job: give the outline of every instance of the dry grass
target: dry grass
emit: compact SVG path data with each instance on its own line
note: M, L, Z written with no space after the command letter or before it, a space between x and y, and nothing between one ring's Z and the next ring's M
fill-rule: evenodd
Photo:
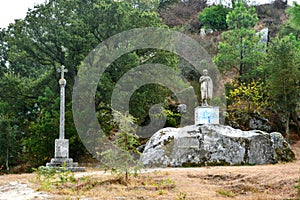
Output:
M193 168L172 168L160 169L155 172L142 173L137 177L131 177L129 184L124 182L119 177L111 175L105 174L101 171L95 171L91 168L88 172L76 174L76 183L70 183L60 186L52 188L49 192L53 195L53 199L84 199L84 198L109 200L126 199L160 199L164 200L185 199L211 199L215 200L228 199L250 200L298 199L297 195L297 191L294 187L297 181L300 177L300 142L292 146L297 156L297 161L290 163L283 163L275 165L245 166L226 166ZM34 174L25 174L21 175L10 175L0 176L0 186L11 181L19 181L27 183L34 187L38 188L38 184L29 183L29 179L33 178Z

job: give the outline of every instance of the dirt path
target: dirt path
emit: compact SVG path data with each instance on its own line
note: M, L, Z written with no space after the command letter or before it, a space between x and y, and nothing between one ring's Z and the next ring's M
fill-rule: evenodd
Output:
M103 196L99 196L92 198L73 198L61 196L59 199L147 199L223 199L250 199L254 200L277 199L297 199L297 192L294 187L297 181L300 177L300 141L292 146L297 158L295 162L272 165L242 166L227 166L213 167L191 168L175 168L155 169L155 173L142 173L154 179L162 177L172 180L175 185L175 189L163 191L145 192L141 193L134 191L128 191L128 188L123 190L115 189L97 188ZM0 176L0 200L12 200L16 199L20 200L43 199L57 199L58 195L42 192L35 191L36 186L30 180L34 179L34 174L23 174L21 175L8 175ZM91 171L83 173L77 173L76 177L90 176L93 177L103 177L103 172L97 171Z
M22 174L20 175L6 175L0 176L0 200L26 200L37 199L35 200L44 199L48 199L49 195L45 193L41 192L37 192L34 188L34 186L31 182L32 178L34 178L34 174Z

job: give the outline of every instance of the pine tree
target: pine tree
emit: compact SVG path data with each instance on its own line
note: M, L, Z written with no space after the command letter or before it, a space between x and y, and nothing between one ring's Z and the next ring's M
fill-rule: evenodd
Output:
M289 139L289 132L290 134L289 125L291 115L295 110L299 102L300 94L300 85L299 81L300 71L300 58L299 43L293 35L289 35L281 39L277 37L271 44L268 53L268 58L266 64L269 76L268 82L270 86L270 95L275 105L277 111L284 114L286 123L285 126L286 131L287 139Z

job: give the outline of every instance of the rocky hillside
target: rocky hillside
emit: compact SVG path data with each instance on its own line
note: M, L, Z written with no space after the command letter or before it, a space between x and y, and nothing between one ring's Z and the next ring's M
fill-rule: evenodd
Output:
M202 0L191 0L186 3L182 2L172 4L165 8L160 10L159 14L163 21L170 27L183 31L201 43L211 56L216 55L218 42L221 40L221 36L222 32L214 32L206 35L205 38L201 37L200 31L201 27L198 18L199 13L206 7L208 7L207 3ZM284 1L280 0L276 0L270 4L264 4L255 6L259 20L255 28L258 32L264 28L269 28L269 37L274 37L278 33L279 29L287 19L288 17L285 11L288 6Z

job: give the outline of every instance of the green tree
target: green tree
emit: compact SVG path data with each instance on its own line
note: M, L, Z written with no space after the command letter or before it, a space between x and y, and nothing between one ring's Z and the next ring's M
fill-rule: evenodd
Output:
M11 127L17 127L17 134L22 133L16 137L23 150L20 154L21 160L32 158L33 164L40 165L53 155L54 139L57 135L59 104L59 87L57 82L60 76L56 69L64 64L68 70L66 77L68 83L66 87L66 112L66 135L70 140L70 148L76 148L70 151L77 155L82 155L84 150L76 133L71 111L71 95L73 84L81 62L99 43L116 34L129 29L144 27L164 27L157 13L150 9L143 9L142 6L153 6L144 1L117 1L95 0L72 0L68 1L56 0L50 0L42 4L38 5L28 12L25 19L16 21L6 29L1 30L0 37L0 68L0 103L10 103L12 112L9 116L14 122ZM115 84L122 75L134 67L147 62L157 62L176 67L177 57L171 53L150 49L146 49L128 53L114 62L101 78L96 96L96 105L98 116L105 115L105 119L113 119L109 106L111 93ZM154 99L160 93L165 94L166 89L161 87L159 91L154 89L146 89L141 92L141 99L149 95ZM139 110L146 110L141 107L140 101L136 101ZM114 128L114 123L106 128L107 132ZM99 117L101 124L105 124L103 117ZM135 2L139 3L139 7L134 7ZM104 104L107 109L102 109ZM139 115L135 113L139 117L145 114Z
M4 165L6 169L6 173L10 171L10 166L15 163L18 159L18 151L20 147L17 142L17 133L15 125L14 127L14 122L9 115L8 111L9 109L9 104L5 103L0 103L0 156L0 172Z
M160 0L126 0L126 2L130 3L132 6L133 7L138 9L142 11L156 11L158 8L160 4Z
M298 29L300 29L299 24L300 26L300 6L295 0L293 3L293 6L287 9L287 13L289 14L289 21L293 28L300 30Z
M300 54L299 50L300 44L292 34L283 38L276 38L272 41L268 51L268 55L266 65L269 76L268 81L269 86L270 84L270 95L271 99L275 104L275 108L279 113L283 113L286 122L285 126L285 130L288 140L290 135L289 125L292 113L296 113L297 104L299 104L300 90L300 85L299 81L300 71L299 69L300 65Z
M7 62L6 64L8 54L7 49L7 45L4 40L4 38L6 34L5 29L1 29L0 27L0 76L1 76L8 71L7 64L6 66Z
M0 160L1 166L4 162L8 172L10 168L22 160L22 148L20 140L24 135L24 133L28 125L28 121L32 116L30 112L32 103L31 97L28 93L28 85L26 80L22 80L18 77L11 74L4 73L0 80L0 133L0 146L1 156Z
M119 126L119 130L116 134L116 138L113 143L121 150L114 150L110 149L102 153L103 158L102 161L107 168L113 170L111 171L120 174L124 174L125 183L127 183L129 179L129 175L131 174L132 169L137 173L139 166L138 161L134 160L134 154L139 154L137 148L139 144L139 138L136 134L136 131L134 123L137 120L132 116L128 112L124 114L114 110L113 112L115 119Z
M293 5L290 7L286 9L286 13L287 13L289 18L287 22L285 23L284 24L279 33L279 34L283 36L288 35L291 33L292 33L295 35L297 39L299 39L300 31L300 27L299 29L300 23L300 16L299 14L300 10L300 6L297 2L293 2Z
M203 28L210 29L208 28L215 30L226 30L228 26L227 25L226 21L226 17L230 10L229 8L222 6L224 5L219 4L214 6L204 8L202 12L199 13L198 18L199 22L205 27Z
M240 76L244 76L257 66L259 65L262 60L263 56L263 45L259 43L260 37L255 34L254 26L258 20L258 18L255 12L255 8L251 6L248 10L246 6L242 1L238 1L235 5L234 9L228 13L226 20L229 30L223 33L222 36L223 41L219 43L218 47L219 49L217 56L214 57L214 61L222 71L227 70L234 68L238 70Z

